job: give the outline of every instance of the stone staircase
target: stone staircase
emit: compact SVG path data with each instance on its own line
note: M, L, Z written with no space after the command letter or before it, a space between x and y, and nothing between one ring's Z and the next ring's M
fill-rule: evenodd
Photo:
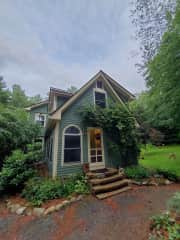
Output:
M90 184L92 193L99 199L104 199L120 193L131 189L129 185L129 181L127 180L122 172L120 172L116 169L110 168L105 168L107 169L102 169L94 171L91 171L86 174L88 178L89 184Z

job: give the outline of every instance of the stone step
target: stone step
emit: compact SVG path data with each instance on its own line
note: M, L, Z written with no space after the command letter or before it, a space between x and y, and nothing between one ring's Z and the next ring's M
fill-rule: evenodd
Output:
M110 192L96 194L98 195L95 196L100 200L113 196L123 192L127 191L131 189L131 187L127 186Z
M101 185L114 182L120 180L124 179L124 175L122 174L118 174L108 177L96 179L91 179L89 180L90 184L94 185L92 186L97 185Z
M128 185L129 181L128 183L128 180L124 179L125 180L121 180L110 183L104 185L92 186L92 192L96 194L99 193L103 193L115 190Z
M109 168L105 170L101 172L102 171L97 172L99 171L91 171L87 173L86 172L86 176L90 179L101 179L103 178L112 176L118 174L118 170L117 169Z

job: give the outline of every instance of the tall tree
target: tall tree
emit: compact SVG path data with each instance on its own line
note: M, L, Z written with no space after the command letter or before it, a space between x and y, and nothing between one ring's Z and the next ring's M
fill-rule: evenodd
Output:
M73 93L74 93L78 90L77 87L73 86L72 86L66 90L68 91L66 92Z
M14 107L18 107L22 108L28 106L29 104L28 97L26 95L24 90L21 90L23 89L19 86L21 85L14 84L12 87L11 99L11 103Z
M154 109L155 119L158 119L159 123L165 126L174 127L180 129L180 1L178 1L175 15L169 24L167 32L163 36L161 44L157 54L148 65L149 69L149 79L148 84L150 88L150 93L154 100L152 106Z
M4 77L0 76L0 104L7 104L9 102L10 94L9 90L7 90L5 82L4 83L3 78Z
M148 62L155 56L160 45L163 33L165 32L167 28L170 15L174 13L176 5L176 0L132 0L132 21L136 28L136 36L140 43L140 47L142 62L137 64L139 70L145 74L147 69Z

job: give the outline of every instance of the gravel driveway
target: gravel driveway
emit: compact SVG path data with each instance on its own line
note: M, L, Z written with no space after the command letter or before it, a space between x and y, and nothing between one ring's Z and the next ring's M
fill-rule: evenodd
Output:
M102 240L148 240L149 222L149 217L155 214L157 214L166 209L166 203L168 198L173 195L173 193L180 190L180 184L173 184L173 185L158 187L137 187L130 191L105 200L98 200L91 196L87 197L80 202L73 204L65 209L48 216L47 217L37 218L30 216L20 216L9 214L4 211L4 213L0 207L0 240L59 240L63 239L68 240Z

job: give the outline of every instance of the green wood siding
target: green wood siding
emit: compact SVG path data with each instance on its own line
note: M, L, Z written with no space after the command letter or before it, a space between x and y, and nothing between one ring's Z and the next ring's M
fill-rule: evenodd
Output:
M88 147L87 128L82 124L82 120L78 110L82 109L84 106L92 104L93 106L94 102L94 96L93 89L95 86L95 84L92 86L71 105L62 115L59 128L58 150L58 160L57 175L62 176L60 175L75 174L81 171L82 171L82 166L81 164L67 165L62 166L62 151L63 151L62 147L63 131L64 128L71 124L76 125L81 128L82 134L82 139L83 163L87 163L88 161ZM103 133L104 148L105 166L107 167L114 166L111 156L108 150L108 139L104 132ZM111 101L115 101L109 92L105 89L107 93L107 97L109 103ZM92 126L87 126L90 127Z

